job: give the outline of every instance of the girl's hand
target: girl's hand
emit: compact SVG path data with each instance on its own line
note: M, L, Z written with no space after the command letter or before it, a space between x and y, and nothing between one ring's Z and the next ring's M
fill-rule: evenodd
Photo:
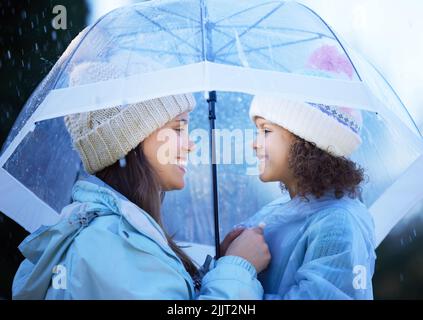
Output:
M224 255L230 255L239 256L245 259L251 263L256 269L257 273L263 271L268 265L271 259L270 252L268 246L265 241L263 234L263 229L264 225L255 228L249 229L245 229L229 246Z

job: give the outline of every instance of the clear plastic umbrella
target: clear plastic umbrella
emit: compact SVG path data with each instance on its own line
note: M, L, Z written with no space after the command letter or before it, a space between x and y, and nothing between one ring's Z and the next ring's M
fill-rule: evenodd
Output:
M219 232L225 232L279 194L278 185L261 184L253 172L254 162L247 148L236 149L242 145L248 146L252 137L247 134L252 127L247 115L252 95L274 93L288 98L317 103L358 108L363 113L362 145L351 157L365 168L369 181L364 187L362 198L375 217L378 244L401 217L423 197L422 184L418 176L423 169L423 145L421 136L403 104L389 85L374 68L341 41L319 16L304 6L290 1L185 1L151 1L115 9L82 31L73 41L24 106L0 154L0 209L28 230L33 231L42 224L51 224L58 220L61 209L70 202L70 193L73 183L84 173L63 123L64 115L132 103L172 94L194 92L198 105L191 118L195 137L206 145L193 157L212 157L212 163L191 163L185 190L168 193L164 203L165 223L179 240L208 246L219 243ZM73 86L69 80L72 72L82 64L88 62L108 63L119 70L119 76L111 75L104 81ZM228 130L235 135L241 131L240 140L230 140L235 160L224 164L219 158L225 145L210 144L211 135L201 140L201 132L215 128ZM313 67L313 55L324 55L330 51L327 68L341 68L344 72L334 79L303 75L301 70Z

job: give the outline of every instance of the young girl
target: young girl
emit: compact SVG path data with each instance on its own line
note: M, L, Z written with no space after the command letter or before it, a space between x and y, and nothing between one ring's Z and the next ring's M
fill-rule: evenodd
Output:
M225 239L224 256L214 263L203 278L201 290L196 293L193 279L198 277L197 269L190 259L167 234L162 226L160 209L163 192L184 188L187 155L193 148L193 143L188 138L189 112L194 108L195 100L191 94L165 97L124 106L119 106L65 117L65 123L86 171L90 176L75 183L72 192L72 203L62 210L62 219L55 225L48 227L44 226L26 238L19 247L26 259L20 266L13 283L13 299L255 299L262 299L263 289L255 275L266 267L270 257L261 229L245 231L233 241ZM76 66L70 77L70 85L79 85L119 77L119 70L110 64L100 63L87 63ZM166 159L160 150L166 147Z
M269 266L259 277L263 285L266 299L372 299L372 279L375 259L374 226L372 218L365 205L359 201L360 190L359 186L363 179L363 170L347 158L362 143L359 134L361 119L360 112L352 109L288 100L275 96L255 96L250 107L250 117L260 132L253 146L260 161L260 179L264 182L279 181L292 198L288 202L278 199L267 205L241 225L248 227L255 226L262 221L266 224L265 237L270 249L272 260Z

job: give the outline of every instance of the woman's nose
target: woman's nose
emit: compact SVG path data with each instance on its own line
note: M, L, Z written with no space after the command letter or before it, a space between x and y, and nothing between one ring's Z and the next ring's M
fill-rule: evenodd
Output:
M192 152L193 151L196 149L196 144L193 142L195 141L189 140L189 147L188 152Z
M196 149L196 145L192 140L188 139L187 143L183 145L183 148L182 149L188 153L189 153L195 150Z

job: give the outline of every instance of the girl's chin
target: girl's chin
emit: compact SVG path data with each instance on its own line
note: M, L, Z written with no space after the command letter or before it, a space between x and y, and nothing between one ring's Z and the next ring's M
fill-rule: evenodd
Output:
M265 175L261 174L259 177L262 182L270 182L269 178L268 180L267 177Z
M263 182L272 182L279 181L279 179L275 177L272 177L269 173L265 171L266 172L264 172L259 175L259 179Z

